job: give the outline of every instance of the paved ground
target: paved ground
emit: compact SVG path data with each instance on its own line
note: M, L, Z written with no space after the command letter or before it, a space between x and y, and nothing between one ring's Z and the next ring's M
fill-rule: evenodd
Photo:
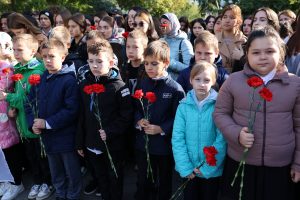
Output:
M123 200L134 200L134 195L136 191L136 173L133 169L133 166L128 166L126 167L125 168L124 187L124 191ZM25 191L20 195L15 199L17 200L27 200L27 196L29 192L32 185L32 180L29 172L28 172L26 173L25 173L23 178L23 182L25 189ZM95 194L90 195L86 195L82 194L81 196L81 200L101 200L101 197L96 197ZM173 180L173 192L177 189L179 180L179 177L176 175L174 175ZM86 184L90 178L88 174L84 176L84 183ZM55 200L55 196L53 195L46 200Z
M127 167L125 168L124 187L124 200L134 200L134 194L136 190L136 174L132 167ZM30 174L31 173L25 173L23 180L24 188L25 186L25 191L20 195L15 199L17 200L27 200L27 196L29 192L32 185L32 180ZM101 198L100 197L96 197L95 194L90 195L86 195L82 194L81 199L82 200L101 200ZM90 178L88 174L84 176L84 182L87 183ZM53 195L46 200L55 200L55 196Z

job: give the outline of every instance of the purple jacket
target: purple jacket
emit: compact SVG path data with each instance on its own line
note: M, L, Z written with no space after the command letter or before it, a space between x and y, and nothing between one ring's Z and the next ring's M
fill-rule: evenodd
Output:
M4 100L0 102L0 147L1 149L5 149L19 143L19 135L16 129L16 124L14 119L9 118L7 114L8 110L8 103ZM1 61L0 62L0 90L7 90L7 86L8 86L8 90L11 90L13 88L13 84L11 80L11 75L13 74L13 70L12 66L8 63ZM1 71L5 68L10 68L10 72L7 76Z
M253 131L255 139L254 143L247 156L246 163L252 165L261 166L280 167L292 164L292 168L300 172L300 78L286 72L278 72L275 76L266 86L273 94L273 99L269 102L263 101L261 106L257 113ZM220 129L228 143L228 149L227 154L236 161L240 161L243 153L244 148L239 143L238 137L242 127L247 127L249 111L249 95L254 90L247 85L247 78L256 75L249 67L245 66L244 70L233 74L225 81L219 93L215 107L214 117L216 125ZM256 91L256 95L258 95L258 91L264 86L260 86Z

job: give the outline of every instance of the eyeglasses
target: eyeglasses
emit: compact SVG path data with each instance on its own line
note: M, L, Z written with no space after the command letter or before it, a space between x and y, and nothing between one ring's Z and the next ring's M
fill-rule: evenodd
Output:
M142 22L136 23L135 22L133 23L132 24L134 28L140 27L144 27L144 22L140 21Z

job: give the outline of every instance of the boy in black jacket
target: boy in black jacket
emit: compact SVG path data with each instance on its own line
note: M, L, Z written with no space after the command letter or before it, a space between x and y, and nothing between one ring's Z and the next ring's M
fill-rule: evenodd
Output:
M139 101L136 102L135 117L135 123L139 130L136 136L137 161L138 169L138 179L137 200L148 200L152 194L153 199L164 200L170 199L172 190L172 176L173 162L171 144L171 137L174 119L179 102L184 96L184 92L181 86L169 76L166 70L170 62L170 50L168 45L165 41L159 40L150 43L144 53L144 63L146 72L149 78L142 79L139 89L142 89L143 93L149 92L153 92L157 99L149 108L150 119L147 120L143 113L142 107ZM147 177L147 158L145 148L145 134L148 135L149 141L148 145L151 164L154 177L152 180L151 175ZM157 194L154 189L153 181L157 181L159 194ZM145 101L143 105L147 105Z
M124 134L126 130L132 122L133 111L129 89L125 85L121 79L118 71L113 66L113 52L110 44L105 40L100 43L96 43L88 48L88 62L90 67L90 71L86 73L85 78L80 84L81 102L81 112L77 136L77 146L78 152L81 156L85 156L93 166L103 199L108 200L120 200L122 197L123 184L122 165L123 157L122 153L124 149ZM96 94L89 95L84 92L84 87L94 84L103 84L105 91L97 95L98 99L92 96ZM95 110L93 106L93 101L97 101L101 120L102 130L94 114ZM111 166L105 146L104 141L106 142L114 164L118 176L117 178Z

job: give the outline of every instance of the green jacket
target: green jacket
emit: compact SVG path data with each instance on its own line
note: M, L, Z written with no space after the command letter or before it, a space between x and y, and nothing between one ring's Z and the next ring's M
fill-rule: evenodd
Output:
M38 138L38 136L30 131L28 129L25 112L24 109L24 103L26 99L26 95L29 93L30 89L30 84L28 83L28 79L30 75L35 74L42 74L45 70L43 62L40 61L35 58L32 58L28 63L23 66L19 63L14 66L14 74L22 74L23 76L22 80L21 81L22 85L21 86L20 82L16 82L15 85L14 93L11 93L7 94L6 100L11 105L9 106L17 109L17 119L16 117L17 126L18 130L21 135L21 137L30 138ZM22 87L23 84L23 89Z

